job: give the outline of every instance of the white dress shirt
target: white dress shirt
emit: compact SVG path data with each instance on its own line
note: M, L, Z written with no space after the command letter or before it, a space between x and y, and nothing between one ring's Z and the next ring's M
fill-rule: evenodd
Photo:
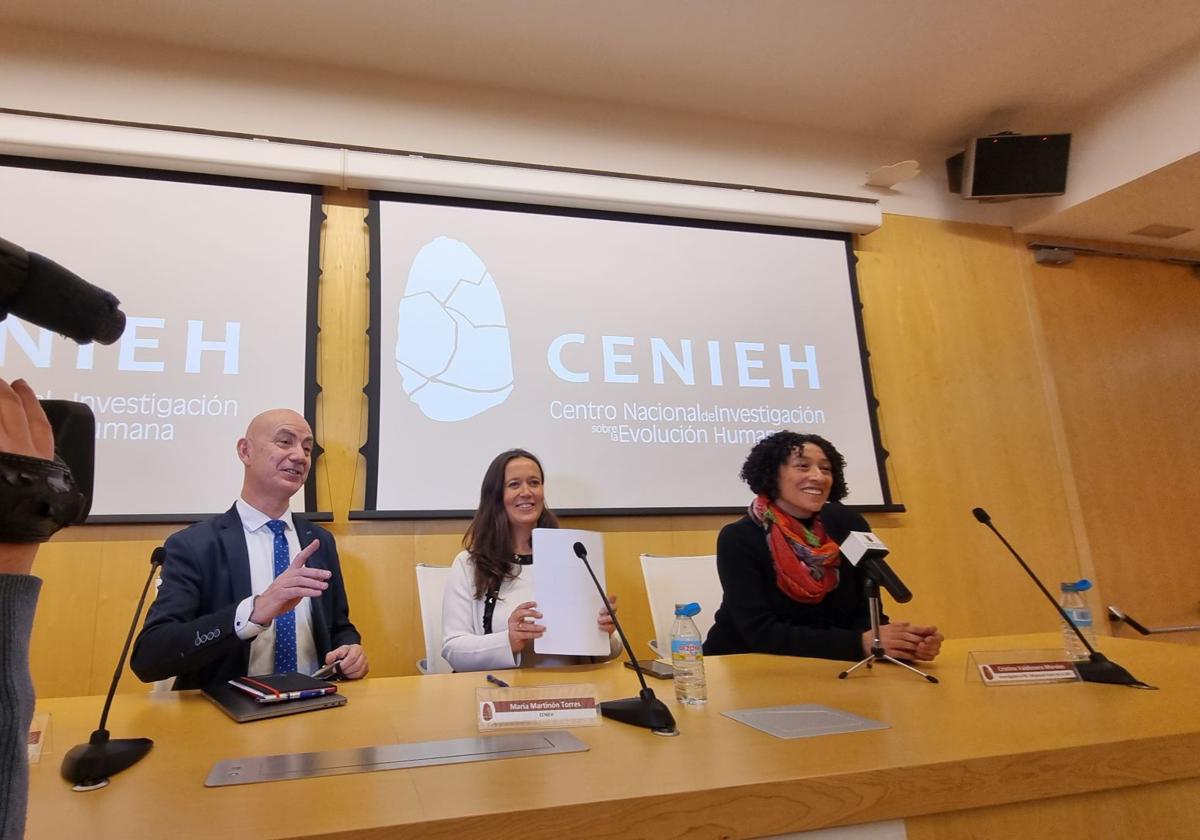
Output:
M264 628L250 621L255 596L266 590L274 580L274 534L266 525L271 518L239 498L236 502L236 508L242 522L248 553L252 595L240 603L235 614L235 632L240 639L252 640L249 667L250 676L274 673L275 622ZM294 610L296 618L297 671L304 674L311 674L320 667L312 631L310 598L302 598ZM294 557L301 550L290 510L278 518L285 524L285 537L288 543L290 557Z
M456 672L526 667L557 667L591 662L605 658L535 653L533 640L529 641L519 654L512 651L508 635L507 619L520 603L534 600L534 565L518 565L515 569L515 577L502 580L492 618L493 633L483 634L484 599L475 598L474 563L467 550L456 555L443 592L443 656ZM622 647L615 633L611 635L610 657L620 654Z

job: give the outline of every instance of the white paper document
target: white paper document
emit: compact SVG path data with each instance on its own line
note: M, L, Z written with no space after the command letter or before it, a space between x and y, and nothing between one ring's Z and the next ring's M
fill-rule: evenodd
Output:
M600 533L570 529L548 529L538 528L533 530L534 582L534 595L538 610L544 614L540 621L547 629L543 636L534 640L534 651L539 654L591 656L607 657L611 652L609 635L598 628L598 618L603 602L586 567L574 550L575 543L581 543L586 549L588 560L601 586L605 586L603 539Z

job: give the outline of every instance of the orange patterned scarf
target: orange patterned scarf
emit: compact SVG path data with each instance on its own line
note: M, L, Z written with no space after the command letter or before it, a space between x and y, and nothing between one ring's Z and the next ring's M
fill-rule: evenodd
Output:
M749 515L765 531L776 574L776 582L780 589L795 601L813 604L821 602L826 594L837 587L840 575L840 550L838 544L828 537L819 517L814 517L811 531L800 521L783 511L766 497L760 495L755 498L749 508Z

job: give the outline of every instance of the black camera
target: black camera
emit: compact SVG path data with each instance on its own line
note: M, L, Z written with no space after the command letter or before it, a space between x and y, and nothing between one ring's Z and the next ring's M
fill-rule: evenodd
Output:
M0 452L0 541L42 542L63 526L85 522L92 503L95 444L95 421L91 408L81 403L57 400L41 401L54 433L55 457L52 461ZM0 321L12 314L84 344L96 341L111 345L124 332L125 316L118 308L120 301L108 292L85 281L53 261L0 238Z

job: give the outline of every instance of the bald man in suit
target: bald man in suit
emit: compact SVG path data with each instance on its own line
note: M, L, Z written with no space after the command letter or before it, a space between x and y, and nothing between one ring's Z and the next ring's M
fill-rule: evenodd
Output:
M346 679L362 678L369 670L359 634L352 624L335 543L330 533L289 511L289 500L303 487L311 465L314 436L306 420L293 410L275 409L253 418L236 451L245 468L241 496L229 511L174 534L166 541L161 586L134 646L130 667L145 682L175 677L174 689L204 687L249 674L262 674L294 669L307 674L336 661Z

